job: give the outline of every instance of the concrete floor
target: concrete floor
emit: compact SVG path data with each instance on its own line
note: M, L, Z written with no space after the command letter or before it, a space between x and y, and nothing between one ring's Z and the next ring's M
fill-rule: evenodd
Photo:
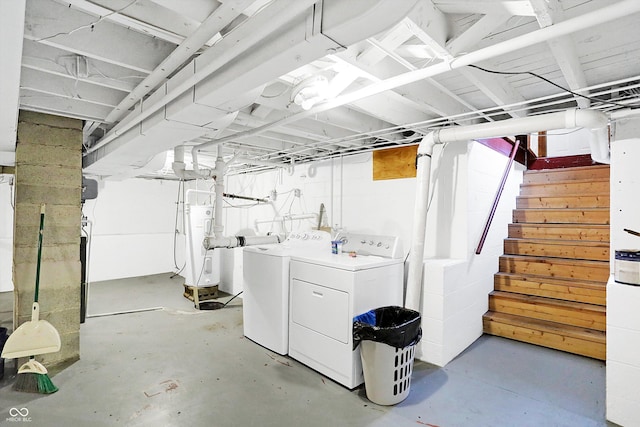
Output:
M605 419L605 366L603 362L490 336L484 336L443 369L421 362L415 363L410 395L404 402L392 407L382 407L368 401L363 388L350 391L292 359L273 353L243 337L241 299L234 300L223 310L198 312L182 295L182 278L158 275L141 278L95 283L90 290L89 314L163 306L163 310L90 318L81 326L81 360L51 377L60 390L51 396L16 392L11 389L16 373L10 363L4 380L0 382L0 425L17 425L8 419L11 408L28 408L31 426L323 426L564 426L607 426ZM11 293L0 295L5 301Z

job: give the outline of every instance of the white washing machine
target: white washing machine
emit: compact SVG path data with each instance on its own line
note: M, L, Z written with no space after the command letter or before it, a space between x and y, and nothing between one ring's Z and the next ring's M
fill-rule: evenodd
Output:
M311 253L331 252L331 236L328 232L314 230L305 232L294 232L283 242L278 244L251 246L245 247L243 251L243 319L244 335L253 341L281 355L286 355L288 351L289 327L289 272L290 256L295 253Z
M343 238L343 254L324 253L292 255L290 267L289 356L325 375L350 389L364 383L359 346L354 352L352 330L354 317L375 308L391 305L402 306L404 266L398 237L355 234L345 234ZM349 252L356 252L356 257L350 256Z

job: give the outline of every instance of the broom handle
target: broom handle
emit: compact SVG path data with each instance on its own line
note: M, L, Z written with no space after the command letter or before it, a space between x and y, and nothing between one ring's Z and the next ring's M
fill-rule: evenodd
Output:
M39 234L38 238L37 259L36 273L35 284L34 303L38 303L39 289L39 284L41 261L42 246L43 236L44 223L45 211L45 204L42 203L40 213Z

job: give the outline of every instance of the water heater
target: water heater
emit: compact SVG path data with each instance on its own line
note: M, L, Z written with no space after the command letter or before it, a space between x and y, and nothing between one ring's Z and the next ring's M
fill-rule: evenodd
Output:
M206 250L203 245L204 238L213 235L213 206L209 205L193 205L187 204L185 210L187 222L186 227L186 251L185 284L190 286L201 287L217 286L220 281L220 250Z

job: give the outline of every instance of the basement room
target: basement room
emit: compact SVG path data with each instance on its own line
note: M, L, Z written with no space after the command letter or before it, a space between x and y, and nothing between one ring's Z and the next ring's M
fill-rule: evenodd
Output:
M3 40L0 86L0 424L43 426L415 426L448 427L574 426L579 427L640 426L640 168L640 1L630 0L3 0L0 4L0 30Z

